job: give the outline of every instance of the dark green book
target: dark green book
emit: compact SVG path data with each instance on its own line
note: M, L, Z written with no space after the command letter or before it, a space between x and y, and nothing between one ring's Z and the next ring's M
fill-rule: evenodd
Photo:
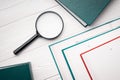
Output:
M66 10L76 19L84 26L91 25L95 20L98 16L108 4L111 0L55 0Z
M0 67L0 80L33 80L33 77L32 76L30 63L21 63L23 64L9 65L11 66Z

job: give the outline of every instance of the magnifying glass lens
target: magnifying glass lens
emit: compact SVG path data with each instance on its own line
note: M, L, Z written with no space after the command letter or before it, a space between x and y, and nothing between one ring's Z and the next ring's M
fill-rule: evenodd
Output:
M45 37L43 38L51 39L57 37L61 32L63 28L63 23L60 16L56 14L50 13L46 13L48 14L44 14L39 17L37 22L36 25L37 30L40 36Z

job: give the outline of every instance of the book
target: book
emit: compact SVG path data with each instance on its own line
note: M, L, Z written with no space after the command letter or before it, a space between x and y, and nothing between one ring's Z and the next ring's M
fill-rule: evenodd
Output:
M54 0L57 2L67 11L77 20L84 26L87 27L85 26L91 25L100 14L103 10L108 4L111 0Z
M28 62L29 63L24 63L12 65L8 66L0 67L0 80L33 80L31 69L30 63Z

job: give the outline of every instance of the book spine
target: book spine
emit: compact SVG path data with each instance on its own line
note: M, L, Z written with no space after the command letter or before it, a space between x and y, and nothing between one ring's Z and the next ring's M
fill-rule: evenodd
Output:
M59 0L54 0L61 6L71 15L82 25L85 27L89 26L88 25L88 24L81 19L79 18L73 13L62 4Z

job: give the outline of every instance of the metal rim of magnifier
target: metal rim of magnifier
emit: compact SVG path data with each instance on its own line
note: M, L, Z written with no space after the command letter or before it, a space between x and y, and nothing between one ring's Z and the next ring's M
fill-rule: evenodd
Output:
M57 13L53 11L48 11L44 12L37 17L35 24L36 32L38 35L39 36L41 37L49 40L57 38L62 32L64 27L64 22L61 16ZM52 13L56 15L61 19L62 23L62 28L59 34L56 36L52 38L49 38L45 37L38 32L37 25L38 20L39 22L40 17L44 15L44 14L48 14L46 13Z

